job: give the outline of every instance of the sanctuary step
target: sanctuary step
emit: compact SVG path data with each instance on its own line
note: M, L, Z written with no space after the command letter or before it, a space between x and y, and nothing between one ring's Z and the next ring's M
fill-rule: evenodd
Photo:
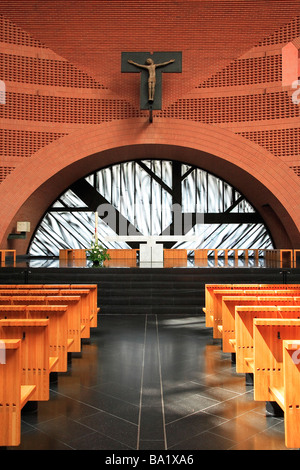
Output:
M148 268L101 268L97 269L83 268L39 268L3 267L0 271L0 284L27 284L56 284L60 283L65 284L73 283L78 284L98 284L98 299L99 315L104 314L163 314L167 313L178 314L201 314L205 304L205 284L236 283L283 283L283 270L275 268L266 269L246 268ZM287 275L287 283L300 283L300 269L291 269Z
M204 302L204 284L199 282L194 273L185 274L185 270L180 272L171 270L157 269L146 270L125 270L112 272L111 270L107 270L105 276L101 276L98 293L99 304L102 314L143 314L147 313L157 314L170 313L170 309L173 313L183 314L192 313L201 313Z

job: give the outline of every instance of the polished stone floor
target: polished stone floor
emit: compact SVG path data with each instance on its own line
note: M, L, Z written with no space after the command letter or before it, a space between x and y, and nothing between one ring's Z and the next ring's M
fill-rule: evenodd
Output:
M204 316L146 315L100 315L97 329L92 330L91 339L82 344L82 354L73 356L67 373L59 374L57 382L50 384L51 392L49 402L39 402L37 413L22 413L22 443L17 449L24 450L143 450L287 450L284 444L284 419L266 415L265 403L254 402L252 386L246 385L244 376L236 374L230 355L222 353L219 340L213 340L211 330L205 327Z

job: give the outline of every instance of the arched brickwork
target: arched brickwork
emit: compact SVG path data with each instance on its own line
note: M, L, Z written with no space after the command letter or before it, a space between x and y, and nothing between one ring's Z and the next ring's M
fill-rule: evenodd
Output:
M278 158L252 142L225 129L204 124L171 119L158 119L150 124L144 117L120 122L105 123L88 131L82 130L65 137L37 151L31 159L30 168L26 167L26 179L22 179L24 165L20 165L0 187L0 218L4 236L1 241L1 248L7 247L7 235L15 229L17 220L27 220L31 222L31 232L33 232L49 205L73 182L95 170L117 162L143 158L153 158L174 159L196 165L219 176L241 191L263 217L278 248L300 247L300 188L297 175L291 175L287 165ZM17 254L25 254L30 240L30 234L26 240L9 240L9 246L17 249Z

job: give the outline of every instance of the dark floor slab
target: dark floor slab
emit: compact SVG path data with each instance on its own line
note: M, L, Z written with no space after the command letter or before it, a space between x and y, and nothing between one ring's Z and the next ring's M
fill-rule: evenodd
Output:
M91 329L91 338L83 343L81 355L73 355L68 372L58 375L58 382L51 384L50 401L39 403L37 413L22 414L22 442L18 450L102 450L106 451L157 450L249 450L269 449L287 450L284 444L284 423L282 418L267 417L264 403L253 401L253 387L246 385L245 376L236 373L230 355L222 353L220 341L213 340L210 328L206 328L203 315L174 315L170 310L167 315L140 314L136 315L100 315L97 329Z

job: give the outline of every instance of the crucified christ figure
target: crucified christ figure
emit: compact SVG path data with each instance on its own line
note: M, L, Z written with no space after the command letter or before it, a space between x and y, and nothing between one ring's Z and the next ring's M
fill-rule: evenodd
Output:
M146 59L146 65L136 63L132 60L128 60L128 63L132 64L138 67L145 69L147 69L149 74L148 83L148 99L149 103L154 101L154 97L156 81L156 73L155 71L157 67L159 67L167 65L174 62L175 60L176 59L172 59L168 61L163 63L155 64L151 58Z

